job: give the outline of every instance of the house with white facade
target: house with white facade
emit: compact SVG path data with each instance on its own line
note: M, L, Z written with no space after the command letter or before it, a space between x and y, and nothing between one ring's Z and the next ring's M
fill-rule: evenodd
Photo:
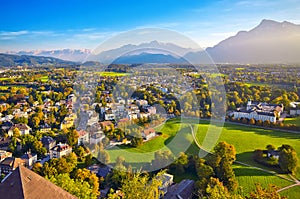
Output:
M63 156L69 155L72 151L72 146L71 148L68 144L64 143L60 143L58 144L54 147L51 149L50 150L50 156L51 160L53 158L61 158Z

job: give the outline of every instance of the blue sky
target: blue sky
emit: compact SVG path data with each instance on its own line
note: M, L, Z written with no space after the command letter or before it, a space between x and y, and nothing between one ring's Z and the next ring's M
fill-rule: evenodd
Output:
M300 4L298 0L287 0L283 1L277 0L270 1L258 0L244 0L240 1L230 0L211 1L207 0L131 0L124 1L118 0L41 0L37 1L33 0L8 0L1 0L0 25L0 51L42 49L64 49L62 48L80 49L85 48L92 49L98 46L101 42L118 33L137 28L143 28L147 27L156 28L165 28L177 31L189 37L198 43L202 47L212 46L224 39L235 34L241 30L249 30L259 24L262 19L271 19L279 21L289 21L300 25Z

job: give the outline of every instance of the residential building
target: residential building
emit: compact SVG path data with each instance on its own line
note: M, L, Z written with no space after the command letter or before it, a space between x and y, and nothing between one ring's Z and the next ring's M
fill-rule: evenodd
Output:
M1 162L8 157L12 157L12 153L5 150L0 150L0 162Z
M39 199L41 198L46 199L62 198L67 199L77 199L77 198L48 180L28 169L23 166L20 166L10 174L5 177L0 184L0 194L1 198L10 199Z
M146 140L148 140L154 137L155 137L156 133L154 129L152 128L146 128L148 129L144 129L142 132L142 137Z
M42 137L41 141L43 145L47 150L48 154L50 152L50 148L51 150L56 144L56 142L52 137L48 136L43 136L45 137Z
M51 127L47 124L43 125L41 125L39 130L41 131L39 132L46 133L47 133L51 131Z
M36 161L37 163L37 154L35 154L28 152L29 153L25 153L22 157L21 155L21 159L25 161L25 166L29 168L31 168Z
M100 132L96 132L92 134L91 134L89 142L91 143L89 144L96 144L100 143L105 136L104 135L102 131L98 131Z
M54 147L51 149L50 150L50 156L51 160L53 158L61 158L63 156L69 155L72 151L72 146L71 148L68 144L64 143L60 143L58 144Z
M164 199L190 199L192 198L195 182L194 180L184 179L186 180L182 180L180 183L170 186L172 187L169 187L168 191L164 197Z
M20 158L10 157L8 157L4 159L0 164L0 173L3 174L8 174L13 171L19 166L21 165L25 166L25 161Z
M83 130L79 130L81 131L78 131L78 137L79 135L78 140L78 145L84 145L85 143L89 143L89 133Z
M160 177L162 181L162 185L158 188L163 191L164 195L168 192L168 188L173 184L173 180L174 176L170 174L166 173L165 173L160 176Z
M13 122L9 120L10 121L6 121L2 123L1 128L4 130L8 130L15 124Z
M17 128L20 132L22 136L23 135L30 134L31 130L32 130L28 125L20 123L21 124L15 124L9 129L8 134L9 136L13 136L13 130Z

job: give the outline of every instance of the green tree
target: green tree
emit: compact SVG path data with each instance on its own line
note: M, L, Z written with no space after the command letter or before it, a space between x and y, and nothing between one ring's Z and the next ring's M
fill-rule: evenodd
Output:
M99 195L99 180L97 176L95 174L88 170L84 168L85 169L80 169L76 170L74 177L75 180L85 181L88 182L93 191L93 195Z
M93 162L93 157L91 153L89 153L85 158L85 162L86 166L88 166L92 164Z
M296 151L290 146L288 145L283 145L278 149L280 150L278 163L279 163L280 168L285 172L290 173L294 175L295 175L296 171L297 171L298 163L298 159Z
M268 188L262 188L260 184L256 184L256 188L255 191L251 192L249 196L246 196L246 199L283 199L287 197L282 196L277 192L278 188L277 187L273 185L269 185Z
M142 199L140 198L147 199L159 199L162 193L162 192L159 188L162 184L161 178L159 176L163 174L161 173L156 174L150 181L149 175L144 173L142 174L139 172L126 176L122 183L120 190L121 191L123 196L122 198L125 199ZM114 197L109 195L108 199L112 199Z
M21 136L21 133L19 129L18 128L14 128L13 131L13 137L18 138Z
M229 199L227 198L236 199L242 199L242 196L230 193L227 188L223 185L223 183L218 180L220 179L214 178L210 178L209 182L206 189L207 196L208 198L219 199Z
M40 121L39 117L33 117L31 120L32 127L36 129L39 127Z
M85 150L82 146L78 146L80 147L77 147L74 151L77 156L79 160L79 161L84 162L85 158L85 154L86 154Z
M66 135L67 140L68 144L72 147L76 146L78 144L78 140L79 136L77 131L74 129L69 129Z
M212 164L216 175L224 184L230 191L234 191L237 189L238 185L232 166L233 163L236 159L236 151L233 145L231 145L225 142L220 142L214 147L214 151L215 153L212 159L211 160L211 166Z
M62 188L73 195L76 196L81 199L97 199L99 195L99 193L95 194L92 187L90 187L89 183L85 181L83 181L79 179L71 179L69 175L66 173L64 174L60 174L56 176L51 176L49 179L51 182Z
M105 150L99 150L97 157L98 160L103 164L108 164L110 161L110 157L109 153Z

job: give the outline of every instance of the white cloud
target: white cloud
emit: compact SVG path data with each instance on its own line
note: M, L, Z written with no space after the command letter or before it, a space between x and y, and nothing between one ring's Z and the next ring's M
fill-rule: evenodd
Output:
M20 31L2 31L0 32L0 36L6 36L10 37L11 35L11 37L16 36L25 35L29 33L30 32L26 30L22 30Z

